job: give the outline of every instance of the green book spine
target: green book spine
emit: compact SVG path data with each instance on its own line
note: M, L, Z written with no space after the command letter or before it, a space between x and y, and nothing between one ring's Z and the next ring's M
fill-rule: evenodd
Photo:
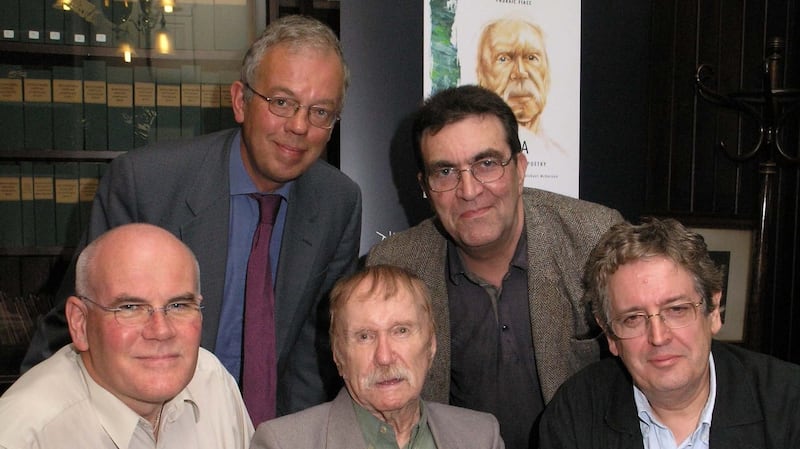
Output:
M89 36L89 23L74 10L69 11L65 11L64 21L65 43L69 45L88 45L90 39Z
M181 137L190 137L199 135L203 133L203 119L201 107L202 100L201 75L200 67L192 65L185 65L181 67Z
M157 123L157 139L161 140L179 138L181 135L181 110L180 112L181 90L180 86L181 78L181 70L178 68L157 68L156 73L156 101Z
M19 22L20 16L20 0L0 0L0 39L10 41L16 41L20 40L20 26Z
M31 42L44 43L45 1L37 0L19 0L19 15L21 34L21 40Z
M33 163L28 161L19 161L20 171L21 199L21 212L23 228L23 246L28 247L32 247L36 245L35 221L34 192Z
M239 79L239 74L237 71L228 70L220 72L220 92L221 96L220 111L220 129L225 129L239 126L235 119L232 107L232 100L230 92L230 88L233 83L234 82Z
M26 149L53 149L52 95L51 72L47 70L26 70L23 86L24 106L24 145Z
M106 79L106 63L102 60L94 60L84 59L83 64L84 86L84 114L85 120L84 137L86 150L98 150L102 151L108 149L107 102Z
M112 5L110 0L92 0L91 2L96 8L89 27L90 33L90 45L95 46L113 46L113 40Z
M92 203L98 187L100 174L100 166L105 164L100 163L86 162L81 162L79 165L79 202L78 206L79 212L79 226L81 234L86 230L88 226Z
M3 143L1 150L20 150L24 148L24 119L23 96L23 72L20 66L4 64L0 64L0 123L2 123Z
M109 149L117 151L127 151L132 149L134 144L133 121L133 69L129 66L108 66L107 71L108 115L108 143Z
M82 67L55 66L52 68L53 80L53 145L56 150L83 150L84 146L83 113L83 100Z
M221 93L219 81L219 73L207 71L203 71L201 75L201 100L202 128L201 133L208 133L216 131L220 129L220 115Z
M62 246L76 246L79 239L79 164L75 162L61 162L54 164L55 219L56 223L56 244Z
M65 12L62 7L58 6L56 2L45 1L45 42L52 44L63 44L65 41L64 25L65 17Z
M54 191L54 174L53 163L34 162L33 167L33 181L35 236L35 242L36 246L55 246L56 240L55 202Z
M156 141L156 90L153 73L154 69L146 66L135 66L134 72L134 149Z
M20 167L16 164L0 164L0 217L3 217L0 226L0 247L18 247L22 246L22 217L21 200Z

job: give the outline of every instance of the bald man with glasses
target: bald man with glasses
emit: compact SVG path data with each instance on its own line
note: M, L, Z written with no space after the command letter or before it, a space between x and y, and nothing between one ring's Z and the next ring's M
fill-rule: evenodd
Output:
M16 449L89 448L119 448L140 449L161 447L246 449L253 434L253 427L235 381L214 355L200 347L203 301L197 262L189 248L167 231L149 224L130 224L118 227L102 235L82 251L77 261L75 294L67 299L66 314L72 342L19 378L0 399L0 448Z

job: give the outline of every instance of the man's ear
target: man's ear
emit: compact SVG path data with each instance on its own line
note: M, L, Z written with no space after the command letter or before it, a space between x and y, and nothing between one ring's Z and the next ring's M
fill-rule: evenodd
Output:
M517 154L516 167L518 171L518 176L519 190L521 195L524 188L525 176L527 168L527 157L522 151Z
M423 174L424 173L420 172L417 175L417 179L420 187L422 191L422 197L428 199L429 197L428 192L424 179Z
M242 82L237 80L230 87L232 105L235 121L241 124L245 118L245 102L244 95L246 87Z
M84 302L74 295L66 299L65 312L69 330L75 349L80 352L88 351L89 347L87 335L88 308L85 302Z
M609 350L613 355L618 356L619 354L618 348L616 346L616 340L613 336L611 332L607 327L604 321L599 317L595 315L595 320L599 327L602 329L608 344Z
M722 327L722 323L720 305L721 300L722 292L718 292L712 295L711 300L714 307L709 316L711 325L711 331L712 335L716 335L720 331Z

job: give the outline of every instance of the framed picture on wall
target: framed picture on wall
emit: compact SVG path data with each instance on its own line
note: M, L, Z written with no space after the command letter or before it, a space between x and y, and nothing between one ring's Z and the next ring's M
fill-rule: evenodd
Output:
M753 230L739 222L706 222L693 220L683 223L693 231L701 234L704 238L711 257L723 270L723 292L721 300L721 314L723 321L722 330L714 337L719 340L734 342L742 342L744 338L744 327L746 320L748 298L750 291L750 280L752 257L752 248Z
M723 219L715 217L709 217L678 215L657 215L659 219L674 218L691 230L703 236L712 259L723 271L723 289L721 301L721 315L724 325L714 339L736 343L744 343L744 330L747 318L750 290L753 247L752 221L740 219Z

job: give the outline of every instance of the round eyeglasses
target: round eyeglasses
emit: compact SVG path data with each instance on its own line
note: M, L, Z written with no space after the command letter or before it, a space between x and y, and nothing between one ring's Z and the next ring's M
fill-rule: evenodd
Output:
M505 168L513 158L513 154L505 161L495 158L484 158L476 161L470 164L469 168L463 169L447 166L436 167L428 170L426 178L427 185L430 190L436 192L446 192L454 189L459 185L462 176L462 172L470 172L475 179L483 184L494 182L501 178L504 174Z
M267 102L269 111L277 116L285 118L293 118L300 109L307 108L307 118L310 124L316 127L324 129L330 129L339 118L338 113L333 110L319 106L305 106L292 99L283 97L268 97L260 93L245 82L244 86L266 102Z
M614 335L619 339L630 339L639 337L645 334L651 318L658 316L666 327L670 329L677 329L687 327L697 319L697 309L705 303L701 300L700 302L684 302L675 304L671 304L661 308L658 313L652 314L647 314L643 312L636 312L624 315L611 320L611 329Z
M147 324L154 312L158 311L164 313L165 318L169 319L174 323L181 323L190 322L196 319L202 315L203 306L191 299L173 301L163 307L154 307L148 304L134 303L126 303L116 307L108 307L100 304L85 296L76 295L78 298L93 305L106 312L113 313L118 324L125 326L141 326Z

